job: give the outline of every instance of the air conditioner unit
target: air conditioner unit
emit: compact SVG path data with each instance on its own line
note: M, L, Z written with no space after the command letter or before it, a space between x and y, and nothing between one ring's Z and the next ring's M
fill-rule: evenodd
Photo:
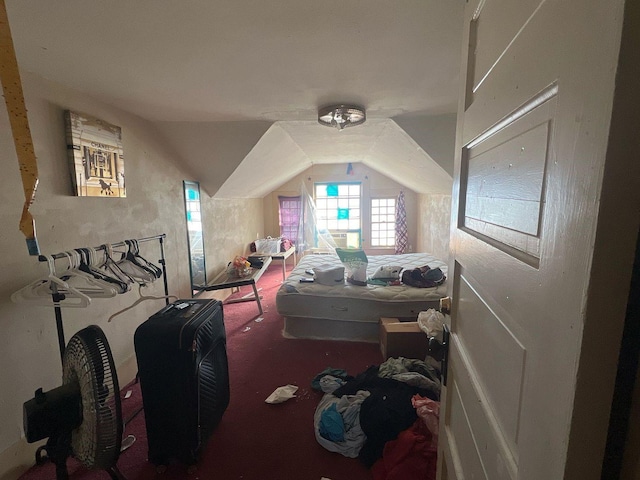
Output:
M343 248L347 248L347 233L332 233L331 235L333 240L335 243L336 247Z

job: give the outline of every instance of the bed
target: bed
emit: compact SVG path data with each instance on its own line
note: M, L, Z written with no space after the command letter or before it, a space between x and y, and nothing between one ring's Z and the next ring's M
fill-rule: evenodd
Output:
M446 296L447 281L437 287L420 288L404 285L390 286L376 285L356 286L345 282L338 285L328 286L312 283L301 283L299 279L312 277L306 270L333 265L342 265L337 254L305 254L276 293L276 306L278 313L284 317L284 336L296 338L310 338L378 342L379 317L396 317L404 319L416 319L419 312L432 308L438 308L440 299ZM368 256L367 276L371 276L380 266L400 266L404 269L411 269L427 265L432 268L439 268L447 275L447 265L442 261L426 253L411 253L400 255L388 255Z

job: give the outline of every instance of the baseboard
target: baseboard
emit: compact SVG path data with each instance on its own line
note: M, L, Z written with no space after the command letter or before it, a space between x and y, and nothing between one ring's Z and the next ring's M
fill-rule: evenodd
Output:
M0 453L0 480L16 480L31 467L35 465L35 453L38 447L46 443L46 441L39 442L31 444L27 443L26 439L22 438L7 449Z

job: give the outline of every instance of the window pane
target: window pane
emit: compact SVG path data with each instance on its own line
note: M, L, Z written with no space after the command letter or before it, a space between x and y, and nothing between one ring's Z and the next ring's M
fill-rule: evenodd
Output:
M360 247L361 213L360 196L361 188L359 183L316 183L314 186L316 207L317 227L321 229L321 222L324 229L332 234L347 233L346 230L353 230L357 232L354 236L351 236L349 241Z
M382 198L372 199L371 218L371 245L377 247L391 247L395 246L395 206L396 202L395 198Z

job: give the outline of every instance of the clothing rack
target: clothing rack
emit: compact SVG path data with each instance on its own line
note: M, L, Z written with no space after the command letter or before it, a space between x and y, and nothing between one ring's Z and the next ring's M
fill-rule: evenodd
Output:
M140 243L158 240L160 249L160 258L158 262L162 267L162 276L163 280L166 306L169 304L168 291L168 285L164 246L164 241L167 235L163 233L158 235L136 239L134 240ZM61 307L55 304L54 308L61 361L63 360L66 347L63 324ZM38 260L45 263L49 258L57 259L64 259L69 258L67 254L63 252L47 256L39 255ZM126 241L110 244L114 248L127 246ZM97 251L104 251L106 248L104 244L98 247L93 248Z

